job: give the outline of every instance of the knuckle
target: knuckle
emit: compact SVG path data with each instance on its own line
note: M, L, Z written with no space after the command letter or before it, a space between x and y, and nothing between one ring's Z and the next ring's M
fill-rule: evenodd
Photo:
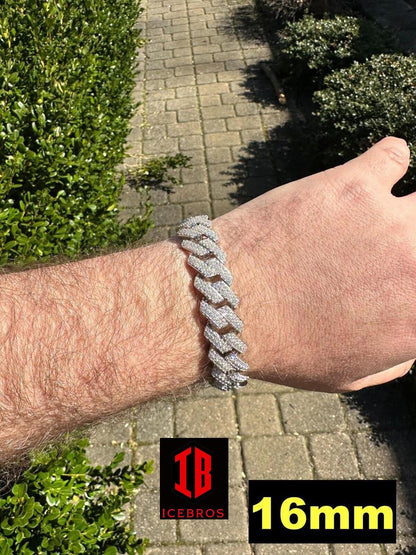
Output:
M406 166L408 163L410 155L410 150L405 140L400 138L392 137L388 137L383 140L383 149L386 154L390 159L401 167Z

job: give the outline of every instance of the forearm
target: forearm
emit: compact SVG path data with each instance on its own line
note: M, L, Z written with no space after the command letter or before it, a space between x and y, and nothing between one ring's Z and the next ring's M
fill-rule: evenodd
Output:
M171 240L153 245L74 262L0 275L0 353L2 369L0 377L0 442L3 460L68 430L122 410L159 395L173 392L202 380L207 373L206 341L203 336L203 328L192 284L192 274L186 264L186 256L177 243Z

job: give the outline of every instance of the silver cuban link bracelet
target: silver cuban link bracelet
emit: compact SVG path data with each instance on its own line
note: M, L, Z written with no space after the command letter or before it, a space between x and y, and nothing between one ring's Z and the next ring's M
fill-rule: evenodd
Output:
M247 345L236 335L242 331L243 323L233 310L239 305L239 297L230 289L233 279L231 273L225 266L226 254L218 244L218 235L212 228L212 223L207 215L199 215L185 219L177 229L177 235L182 238L181 244L182 248L190 253L187 260L189 265L199 273L194 280L194 286L204 297L200 302L200 311L207 321L204 331L204 336L210 343L208 356L213 364L211 372L213 386L225 391L240 388L247 384L248 376L241 373L249 371L249 365L237 355L246 353Z

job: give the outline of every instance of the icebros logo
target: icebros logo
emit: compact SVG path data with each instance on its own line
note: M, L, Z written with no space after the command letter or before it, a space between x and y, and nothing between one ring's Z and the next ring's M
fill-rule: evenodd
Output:
M228 519L228 438L160 438L160 519Z

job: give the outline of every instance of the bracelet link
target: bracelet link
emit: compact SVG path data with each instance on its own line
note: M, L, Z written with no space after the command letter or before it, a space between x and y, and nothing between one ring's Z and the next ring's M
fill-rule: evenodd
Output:
M247 384L248 376L241 373L249 371L249 365L237 355L246 353L247 345L236 335L242 331L243 323L233 310L239 303L239 298L230 288L233 279L231 273L225 265L226 255L218 244L218 235L212 228L212 223L207 215L200 215L186 218L177 229L177 235L182 238L181 247L189 253L188 264L199 273L194 280L194 287L205 297L200 303L200 313L208 320L203 334L211 344L208 355L213 365L211 372L213 386L225 391L240 388Z

